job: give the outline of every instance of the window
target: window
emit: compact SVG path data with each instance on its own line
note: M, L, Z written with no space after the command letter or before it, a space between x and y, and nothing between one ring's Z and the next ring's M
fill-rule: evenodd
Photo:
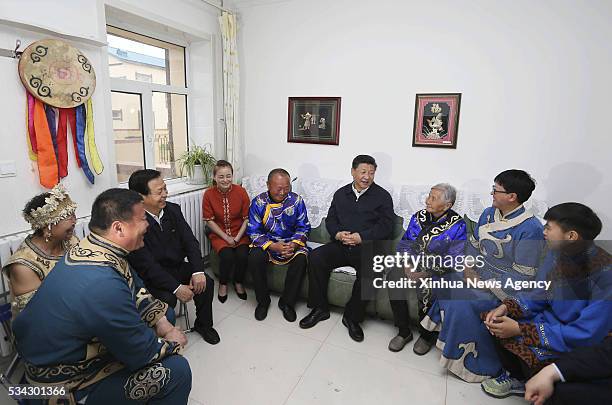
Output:
M154 168L160 171L165 179L180 177L175 160L187 149L188 141L187 100L188 92L185 76L185 48L181 46L107 25L107 33L112 99L113 121L113 133L115 146L117 175L120 182L125 182L134 171L144 168Z

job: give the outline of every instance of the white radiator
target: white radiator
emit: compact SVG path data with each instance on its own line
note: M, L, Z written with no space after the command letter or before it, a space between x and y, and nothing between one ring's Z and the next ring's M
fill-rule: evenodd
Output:
M173 196L167 199L179 205L187 222L191 227L194 234L200 243L201 250L203 257L209 254L209 244L205 234L202 218L202 208L203 190L198 190L191 192ZM22 232L20 233L11 235L0 238L0 269L27 236L31 232ZM75 229L75 236L81 239L89 233L88 225L89 221L89 217L78 219ZM3 274L1 280L2 282L0 296L0 303L4 303L8 302L8 282Z
M203 217L202 210L203 190L198 190L169 197L167 200L180 205L183 214L187 222L190 226L195 236L200 243L201 252L203 257L208 256L210 247L208 240L205 234L205 225L202 219Z

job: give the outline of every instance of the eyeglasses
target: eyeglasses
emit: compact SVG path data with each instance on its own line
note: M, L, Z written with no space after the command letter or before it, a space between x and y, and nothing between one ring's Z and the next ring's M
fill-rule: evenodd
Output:
M512 192L500 190L498 190L494 187L496 186L494 184L492 187L492 193L494 194L499 193L508 194L512 193Z

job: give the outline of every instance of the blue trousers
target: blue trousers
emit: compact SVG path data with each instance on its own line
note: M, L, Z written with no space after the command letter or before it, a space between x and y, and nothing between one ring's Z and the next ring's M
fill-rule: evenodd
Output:
M124 369L87 388L81 392L76 392L76 399L79 400L87 394L86 404L91 405L101 405L140 404L145 403L153 405L171 404L176 405L187 405L192 382L191 370L188 362L182 355L173 355L134 372Z

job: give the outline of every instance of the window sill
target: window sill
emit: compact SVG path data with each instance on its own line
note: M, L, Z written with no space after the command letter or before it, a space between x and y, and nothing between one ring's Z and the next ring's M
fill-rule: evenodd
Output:
M166 181L168 192L168 196L174 196L194 191L200 190L204 190L208 187L205 185L201 185L187 184L186 178L182 178L174 179Z

